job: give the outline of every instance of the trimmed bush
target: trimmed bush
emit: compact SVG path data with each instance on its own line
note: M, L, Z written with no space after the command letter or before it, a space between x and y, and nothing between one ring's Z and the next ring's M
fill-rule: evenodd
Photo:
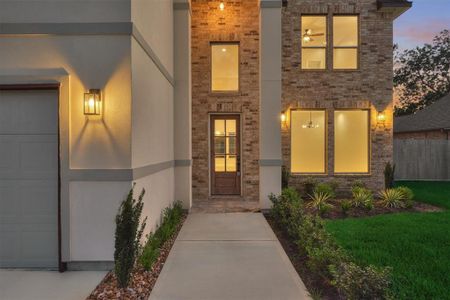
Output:
M129 280L137 258L141 249L140 243L144 229L146 225L146 217L140 225L140 221L143 207L143 199L145 192L144 188L136 201L134 198L134 184L133 187L128 194L127 198L120 205L118 213L115 219L116 224L115 237L115 245L114 258L115 266L114 268L118 283L121 288L125 288L128 286Z
M148 240L143 250L139 260L140 264L147 270L150 270L154 263L158 258L160 253L160 249L164 244L168 240L173 236L176 231L177 227L181 221L183 214L183 210L181 202L175 202L173 206L165 209L163 215L161 224L156 231L148 236Z
M380 269L373 266L361 267L351 262L345 262L338 265L337 267L333 266L331 268L331 272L333 276L332 284L336 286L340 292L346 299L353 300L364 300L389 299L390 277L391 269L387 268Z

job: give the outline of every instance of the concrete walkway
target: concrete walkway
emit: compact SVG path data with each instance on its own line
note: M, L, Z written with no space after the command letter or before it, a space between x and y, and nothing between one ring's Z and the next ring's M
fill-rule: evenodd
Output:
M0 270L0 300L76 300L85 299L106 274L106 272L71 272L59 273L55 271L34 271L12 270Z
M186 299L199 300L252 299L259 300L272 299L276 300L303 299L310 299L304 285L292 265L263 215L259 213L233 213L231 214L190 214L187 219L175 243L151 295L150 300L179 300Z

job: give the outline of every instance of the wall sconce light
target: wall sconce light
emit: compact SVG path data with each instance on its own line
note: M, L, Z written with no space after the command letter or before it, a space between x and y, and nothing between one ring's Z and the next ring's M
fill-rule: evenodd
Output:
M219 4L219 8L222 12L223 11L225 7L224 2L222 2Z
M87 115L100 115L102 106L101 103L102 99L101 98L101 93L100 89L90 89L89 92L85 93L84 96L84 114Z
M282 111L280 115L281 125L284 127L288 126L287 125L287 117L286 112Z
M380 124L384 124L386 121L386 115L384 111L379 111L377 115L377 123Z

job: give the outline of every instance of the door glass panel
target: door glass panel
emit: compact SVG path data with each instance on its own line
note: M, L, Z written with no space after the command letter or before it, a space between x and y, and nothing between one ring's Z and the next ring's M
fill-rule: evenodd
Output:
M225 154L225 137L216 137L214 138L215 150L215 154Z
M215 136L225 136L225 120L215 120L214 124Z
M229 136L236 136L236 120L227 120L226 123L226 135Z
M215 156L215 172L225 172L225 156Z
M227 137L227 148L226 150L228 154L236 154L236 137Z
M226 171L229 172L236 172L237 170L236 164L237 160L236 159L236 155L227 155L226 158Z

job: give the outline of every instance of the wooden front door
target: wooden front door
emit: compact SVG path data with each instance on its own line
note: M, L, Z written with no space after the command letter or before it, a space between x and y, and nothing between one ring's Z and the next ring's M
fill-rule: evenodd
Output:
M240 119L239 115L211 115L211 132L210 136L211 140L211 181L212 195L240 195L241 178L240 165Z

